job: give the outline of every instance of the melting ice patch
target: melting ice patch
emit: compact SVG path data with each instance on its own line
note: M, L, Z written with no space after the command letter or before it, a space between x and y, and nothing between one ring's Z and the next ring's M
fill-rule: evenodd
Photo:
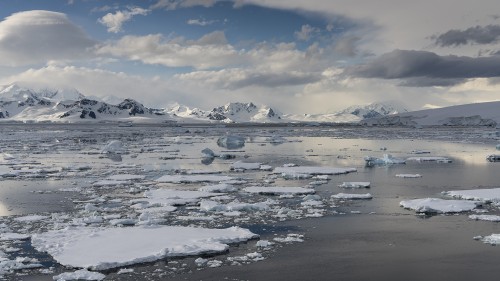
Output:
M475 201L455 200L447 200L436 198L426 198L422 199L406 200L400 202L400 204L403 208L415 210L418 213L454 213L461 212L470 211L480 205L480 202Z
M206 253L217 253L225 251L229 248L228 243L242 242L259 236L246 229L235 227L224 229L213 229L175 226L159 226L155 227L98 228L84 227L69 228L32 235L32 245L39 251L47 252L61 265L79 268L87 268L95 270L104 270L139 263L150 262L167 257L174 257L196 255Z
M500 234L490 234L492 235L481 237L482 236L478 237L477 236L477 240L479 240L486 244L495 245L496 245L500 244Z
M500 222L500 216L496 215L470 215L469 218L475 220L489 221L494 222Z
M365 199L372 199L373 197L370 193L362 194L355 194L341 193L337 193L339 194L332 195L331 198L336 199L346 199L350 200Z
M343 183L339 185L339 187L344 188L369 188L371 184L370 182L343 182Z
M272 195L281 194L311 194L316 193L314 189L299 187L277 187L271 186L267 187L263 186L250 186L252 187L247 187L243 189L244 192L251 193L268 194Z

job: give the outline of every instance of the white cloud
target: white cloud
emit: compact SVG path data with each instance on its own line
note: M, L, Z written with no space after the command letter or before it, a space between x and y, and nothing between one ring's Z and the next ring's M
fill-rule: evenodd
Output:
M302 26L300 31L296 31L294 34L297 39L303 41L307 41L320 32L320 29L315 27L310 26L310 25L307 24Z
M187 24L192 25L206 26L211 25L219 21L215 20L211 20L197 19L189 19L187 22Z
M174 10L180 8L187 8L196 6L211 7L217 3L215 2L217 2L222 0L158 0L155 4L151 6L151 9L159 9Z
M123 57L130 60L140 61L146 64L153 64L162 65L170 67L180 67L191 66L198 69L204 69L237 64L241 61L241 55L234 47L224 42L225 38L221 32L215 32L194 41L176 40L166 40L163 36L159 34L143 36L125 36L115 42L110 42L100 47L97 51L98 54L112 55L118 57Z
M30 64L41 63L51 60L69 60L85 58L90 55L89 49L94 46L95 42L79 27L74 24L67 18L65 14L55 12L38 10L15 13L0 22L0 65L15 66Z
M131 20L133 16L140 15L147 15L150 11L150 10L137 7L131 7L127 10L121 11L117 11L114 13L109 13L104 16L97 21L107 27L108 32L117 33L122 31L122 27L124 23Z

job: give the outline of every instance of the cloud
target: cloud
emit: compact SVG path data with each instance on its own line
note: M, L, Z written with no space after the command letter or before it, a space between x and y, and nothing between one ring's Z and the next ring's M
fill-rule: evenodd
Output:
M189 19L187 22L187 24L192 25L206 26L211 25L219 21L215 20L209 20L209 21L202 19Z
M441 85L445 79L450 79L449 81L472 78L500 77L500 69L498 66L500 63L500 57L477 57L455 56L451 55L445 56L440 56L432 52L424 51L396 50L385 54L363 65L352 66L346 69L345 73L352 76L368 78L397 79L406 79L411 78L418 82L415 78L419 78L421 83L428 83L433 81L439 81Z
M311 39L314 35L320 32L321 31L317 28L311 26L307 24L302 26L300 31L296 31L294 34L297 39L303 41L307 41Z
M202 6L207 8L210 7L214 6L219 0L158 0L155 4L151 6L151 9L157 9L174 10L180 8L187 8L197 6Z
M97 53L103 55L110 55L136 61L140 61L146 64L162 65L169 67L183 67L190 66L199 69L203 69L226 66L236 64L240 62L240 55L238 51L230 45L225 43L225 38L221 32L214 32L194 41L186 41L181 39L175 40L166 40L163 36L159 34L143 36L124 36L120 40L113 42L109 42L101 46L97 49Z
M357 44L360 40L360 38L356 36L348 36L340 38L335 44L334 47L334 51L339 54L346 57L353 57L357 55Z
M90 56L89 49L94 46L96 42L89 37L82 29L71 22L65 14L55 12L39 10L26 11L13 14L0 22L0 65L16 66L39 63L44 63L50 60L71 60L84 58Z
M500 25L489 25L485 26L479 26L471 27L467 29L463 30L453 29L439 35L432 36L431 38L435 40L435 44L442 47L466 45L467 44L486 44L497 43L500 39Z
M320 78L318 74L295 71L277 73L275 72L262 72L257 70L247 69L225 69L217 71L199 71L176 75L175 77L182 80L207 84L215 88L230 89L238 89L248 87L254 87L271 88L287 86L293 86L306 84L318 81Z
M147 15L150 11L150 10L137 7L131 7L127 10L121 11L117 11L114 13L109 13L104 16L97 21L107 27L107 32L117 33L122 31L122 27L124 23L131 20L133 16L140 15Z

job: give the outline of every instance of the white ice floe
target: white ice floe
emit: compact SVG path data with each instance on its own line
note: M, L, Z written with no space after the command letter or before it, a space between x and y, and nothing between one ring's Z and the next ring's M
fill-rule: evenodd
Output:
M277 237L273 238L274 241L282 243L300 242L304 242L304 236L299 234L287 234L287 236L285 237Z
M48 216L36 215L28 215L30 216L25 216L14 218L14 221L23 222L34 222L46 219L48 218Z
M208 182L220 182L234 180L234 178L232 177L221 175L166 175L161 177L156 180L157 182L170 183L187 183Z
M5 257L5 252L4 254L1 250L0 253L0 279L5 279L4 275L12 272L18 270L38 268L43 267L39 262L38 260L34 258L24 257L18 257L13 260L11 260Z
M437 157L430 156L426 157L410 157L406 159L408 161L425 162L429 162L446 163L451 163L452 161L452 160L446 157Z
M201 191L180 190L164 189L155 189L144 192L145 199L137 199L143 201L147 201L150 205L155 206L159 205L162 206L167 206L184 205L190 203L194 203L198 202L202 198L217 196L222 193L216 193Z
M395 177L402 178L420 178L423 176L419 174L396 174Z
M7 233L1 233L0 236L0 241L20 240L30 239L30 235L23 234L17 233L5 232Z
M224 183L220 184L214 185L209 185L201 187L198 189L199 191L210 192L224 193L227 192L233 192L237 190L238 189L233 186L229 184Z
M495 245L499 245L500 243L500 234L490 234L492 235L482 237L478 237L479 239L477 240L479 240L486 244Z
M269 204L266 202L250 203L246 203L237 201L226 204L221 204L215 201L211 200L201 200L200 205L200 209L204 211L230 212L235 211L254 211L269 210Z
M126 152L122 142L118 140L114 140L109 142L102 148L101 153L104 154L122 154Z
M106 187L122 185L127 185L132 183L129 181L120 180L104 179L105 180L100 180L93 183L92 185L96 187Z
M117 174L119 175L113 175L107 178L108 180L125 181L136 180L140 180L144 179L145 176L143 175L122 174Z
M461 212L470 211L480 205L480 202L473 201L459 200L447 200L436 198L423 198L425 199L404 200L399 203L403 208L415 210L418 213L454 213Z
M366 165L370 166L375 165L385 165L400 164L404 164L407 162L403 159L396 158L389 154L383 154L383 157L381 158L366 156L364 159L366 163Z
M279 187L271 186L267 187L261 186L250 186L252 187L247 187L243 189L244 192L251 193L268 194L272 195L281 194L311 194L316 193L314 189L305 188L301 187Z
M277 174L288 175L327 175L333 175L346 174L351 172L355 172L358 170L355 168L339 168L331 167L309 166L286 166L282 167L276 167L273 172Z
M223 229L214 229L174 226L156 226L151 227L103 228L79 227L50 231L32 236L32 244L36 250L49 253L59 264L79 268L87 268L95 270L102 270L140 263L149 262L168 257L174 257L223 252L229 248L228 243L236 243L259 237L245 228L234 227Z
M339 185L339 187L344 188L369 188L371 183L369 182L343 182L343 183Z
M337 193L339 194L332 195L331 198L336 199L346 199L350 200L363 199L372 199L373 197L370 193L362 194L355 194L341 193Z
M443 192L446 195L456 198L464 199L469 200L476 200L486 202L491 202L500 203L500 188L492 188L490 189L479 189L463 190L459 190Z
M489 221L494 222L500 222L500 216L496 215L470 215L469 218L475 220Z
M230 165L231 170L259 170L261 167L262 163L250 163L239 161L237 161Z
M103 273L89 271L85 269L81 269L73 272L67 272L59 274L60 275L53 276L53 280L59 281L80 280L102 280L106 277Z

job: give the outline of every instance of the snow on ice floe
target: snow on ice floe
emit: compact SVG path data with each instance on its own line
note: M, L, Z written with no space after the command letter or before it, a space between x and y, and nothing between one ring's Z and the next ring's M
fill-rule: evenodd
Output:
M476 240L479 240L486 244L495 245L495 246L500 244L500 234L490 234L492 235L481 237L483 236L475 237Z
M25 216L14 218L14 221L21 222L34 222L42 220L49 218L48 216L38 215L28 215L30 216Z
M404 200L400 202L400 206L406 209L410 209L414 210L418 213L454 213L470 211L481 205L481 203L476 201L456 200L447 200L436 198L423 198L425 199Z
M420 178L423 176L419 174L396 174L395 177L402 178Z
M22 240L29 239L30 237L30 235L22 234L18 233L6 232L0 234L0 241L5 241L18 240Z
M209 174L205 175L200 175L194 174L196 175L166 175L161 177L156 180L157 182L168 183L189 183L212 182L221 182L228 181L236 179L234 178L229 176L219 175L213 175Z
M247 203L241 202L235 201L237 202L231 202L227 204L221 204L215 201L209 200L202 200L200 203L200 209L204 211L228 212L237 211L254 211L269 210L269 202Z
M231 164L230 169L233 170L260 170L261 168L262 163L249 163L241 161L238 161Z
M286 194L311 194L315 193L315 190L313 189L301 187L283 187L267 186L269 187L261 186L249 186L251 187L246 187L241 190L248 193L269 194L269 195Z
M373 197L370 193L362 194L355 194L341 193L337 193L339 194L332 195L331 198L336 199L346 199L350 200L365 199L372 199Z
M370 182L343 182L343 183L339 185L339 187L344 188L369 188L371 184Z
M56 230L32 235L32 245L39 251L46 252L54 258L60 264L77 268L86 268L96 270L102 270L140 263L153 261L167 257L175 257L197 255L205 253L218 253L228 250L228 243L237 243L259 237L245 228L233 227L225 229L214 229L176 226L156 226L154 227L99 228L85 227L79 227Z
M487 221L496 222L500 222L500 216L496 215L470 215L469 218L475 220Z
M425 162L429 162L446 163L452 163L452 160L446 157L439 157L429 156L427 157L410 157L405 160L408 161Z
M479 201L488 202L500 203L500 188L493 188L489 189L481 189L461 190L449 191L443 192L443 194L456 198L464 199L469 200L475 200Z
M118 140L113 140L109 142L101 149L101 154L123 154L127 151L126 150L124 147L122 142Z
M97 280L97 281L105 279L105 275L101 273L97 272L88 271L87 269L82 269L72 272L67 272L59 274L60 275L53 276L53 280L59 281L80 280Z
M283 177L288 178L308 178L314 175L336 175L345 174L358 171L356 168L337 168L331 167L309 166L285 166L281 167L277 167L273 170L275 174L282 174Z
M164 189L155 189L144 192L145 199L137 199L138 201L142 201L146 200L150 206L160 205L161 206L165 206L184 205L190 203L196 203L202 198L217 196L221 195L223 193L216 193L201 191L180 190Z

